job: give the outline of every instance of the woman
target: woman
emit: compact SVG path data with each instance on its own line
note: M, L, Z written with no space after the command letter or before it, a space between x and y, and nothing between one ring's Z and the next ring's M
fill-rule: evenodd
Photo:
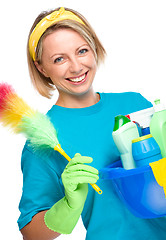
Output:
M31 78L37 90L45 97L51 97L51 91L56 88L59 94L57 101L53 107L48 111L48 115L58 132L58 138L63 148L72 158L69 164L59 153L53 151L50 155L41 157L26 145L22 155L22 168L24 180L23 185L23 192L20 204L20 217L18 221L19 227L25 240L51 240L62 234L67 234L71 233L81 214L87 233L86 240L96 240L121 239L128 240L133 238L138 239L165 239L166 234L164 226L165 222L159 219L151 220L137 218L130 213L120 201L110 183L99 179L98 170L119 159L119 154L112 140L112 133L115 115L126 114L146 108L151 107L151 103L137 93L121 93L117 94L109 93L96 93L93 88L93 83L97 68L104 59L105 55L105 50L91 27L84 17L72 10L61 8L54 11L41 14L35 21L30 34L28 44L28 59ZM97 183L103 192L102 196L98 194L87 183Z

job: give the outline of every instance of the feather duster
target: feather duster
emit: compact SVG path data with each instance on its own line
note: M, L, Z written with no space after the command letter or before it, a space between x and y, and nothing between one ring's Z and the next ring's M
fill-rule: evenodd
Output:
M23 133L29 141L33 149L42 151L48 149L53 149L57 151L62 155L70 162L71 159L65 152L61 147L58 140L56 130L50 120L47 116L37 111L35 111L25 103L23 99L19 97L11 86L3 82L0 86L0 122L5 126L9 126L16 133ZM99 187L95 184L91 184L94 189L100 194L102 193Z

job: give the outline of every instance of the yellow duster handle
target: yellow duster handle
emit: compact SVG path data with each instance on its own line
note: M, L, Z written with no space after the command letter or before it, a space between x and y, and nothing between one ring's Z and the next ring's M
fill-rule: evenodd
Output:
M57 151L62 155L69 161L72 159L67 155L63 149L62 149L60 144L57 144L54 148L55 151ZM95 184L90 184L98 194L102 194L102 190Z

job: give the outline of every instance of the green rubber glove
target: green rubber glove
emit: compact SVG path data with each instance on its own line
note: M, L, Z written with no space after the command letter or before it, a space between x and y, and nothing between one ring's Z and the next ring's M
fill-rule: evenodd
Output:
M44 220L47 227L52 230L59 233L66 234L70 234L74 228L82 212L87 195L88 191L88 183L96 183L99 178L98 175L98 170L84 163L91 163L93 159L89 157L84 157L77 153L71 161L67 165L62 175L62 180L65 190L65 197L56 203L51 209L46 212Z

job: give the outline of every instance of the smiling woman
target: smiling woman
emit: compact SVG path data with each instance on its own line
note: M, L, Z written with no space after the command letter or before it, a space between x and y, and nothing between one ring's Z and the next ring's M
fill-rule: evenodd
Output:
M96 72L97 64L94 53L83 37L76 32L70 29L59 29L46 36L43 40L42 47L43 47L42 52L41 63L35 62L37 68L46 78L50 78L57 89L59 93L59 97L56 104L60 106L65 107L75 106L75 101L77 102L77 106L81 107L92 105L96 103L96 96L93 90L92 85ZM78 98L85 99L83 103L85 105L78 105ZM79 102L82 104L82 101Z

